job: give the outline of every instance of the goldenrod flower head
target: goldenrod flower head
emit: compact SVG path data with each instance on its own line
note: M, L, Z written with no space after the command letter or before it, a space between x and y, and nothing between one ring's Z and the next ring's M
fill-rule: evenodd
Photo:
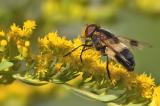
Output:
M150 105L151 106L159 106L160 104L160 86L158 86L154 88L153 96L152 97L152 101Z
M19 53L24 57L27 57L29 54L29 50L30 46L29 48L30 42L28 41L22 40L18 40L16 43Z
M64 37L58 37L57 32L52 33L54 32L50 33L49 33L43 38L39 38L40 47L48 51L54 51L53 54L56 54L54 53L58 54L61 53L59 54L63 55L65 54L60 51L65 51L68 52L66 50L72 47L73 45L71 41L67 41Z
M0 32L0 36L4 36L5 34L3 30L1 31Z
M23 28L21 32L20 31L20 35L23 37L24 36L28 37L32 32L34 28L35 30L36 25L35 21L31 20L28 20L24 22Z
M120 64L119 64L114 61L110 61L109 64L109 68L111 75L112 82L114 85L118 83L118 81L123 80L120 82L123 82L123 84L127 89L131 89L131 83L133 80L133 78L130 72L127 72L129 71Z
M35 21L31 20L28 20L24 22L23 29L31 29L29 30L35 29L36 25Z
M24 22L23 29L17 26L16 26L15 22L12 26L11 24L10 30L11 28L11 32L9 32L9 35L12 36L27 37L29 37L29 36L32 32L33 28L34 30L36 25L35 22L36 21L28 20Z
M25 46L28 47L30 46L30 41L25 41Z
M28 55L28 50L29 52L28 48L22 46L18 46L18 49L20 53L23 57L27 57Z
M46 74L47 74L49 69L48 70L49 66L49 63L51 59L53 59L51 54L39 54L41 55L37 55L36 60L35 58L36 64L35 68L36 72L35 71L37 78L45 78Z
M139 90L141 93L142 97L147 98L151 98L153 93L153 89L155 86L154 78L151 78L151 76L148 77L147 74L144 73L136 77L137 83L138 88L139 86Z
M2 46L6 46L7 45L7 41L3 39L3 40L0 41L0 45Z
M71 46L72 45L70 41L68 41L63 37L58 37L57 32L53 32L55 33L50 33L47 35L48 39L52 45L60 47L65 45L67 48ZM65 47L64 46L64 48L65 48Z
M19 33L21 30L22 29L17 26L16 25L14 22L13 25L12 24L10 28L13 33Z

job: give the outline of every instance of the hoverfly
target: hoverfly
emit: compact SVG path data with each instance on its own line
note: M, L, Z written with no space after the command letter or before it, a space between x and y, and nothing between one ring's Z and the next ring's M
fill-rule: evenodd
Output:
M109 58L112 59L117 62L124 66L128 71L134 71L135 66L135 62L134 57L131 51L130 52L130 48L140 48L138 49L145 47L150 47L152 46L144 42L140 42L136 40L125 37L120 36L116 36L112 33L108 31L103 29L99 26L95 24L89 24L91 25L87 25L87 26L85 29L84 42L85 40L84 44L80 45L69 52L65 55L63 56L66 56L70 54L77 49L82 46L83 46L80 56L81 63L82 61L82 55L84 51L88 50L89 47L93 47L98 51L100 51L103 56L107 56L106 66L106 70L108 75L108 78L111 79L109 68L108 69Z

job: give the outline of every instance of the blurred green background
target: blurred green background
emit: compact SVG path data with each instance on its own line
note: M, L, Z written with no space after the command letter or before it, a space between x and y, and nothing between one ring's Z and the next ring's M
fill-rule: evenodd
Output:
M160 36L160 0L0 0L0 29L8 30L10 25L14 22L18 24L18 25L22 25L23 21L28 19L32 19L36 21L37 27L32 37L32 48L34 53L37 50L33 48L37 47L37 37L49 33L47 32L57 31L60 35L65 36L69 39L72 39L80 35L82 30L86 24L95 23L105 28L118 35L128 36L128 37L147 42L153 45L153 48L148 48L141 51L134 51L136 62L136 67L135 71L138 73L142 73L144 72L152 75L156 79L156 83L160 84L160 72L159 68L160 58L159 56L160 52L159 44ZM49 90L42 93L42 91L34 87L29 86L18 82L15 82L6 89L2 84L0 87L1 90L0 95L0 106L9 106L13 105L18 106L67 106L65 105L74 106L86 106L90 105L95 106L103 106L105 104L94 101L87 100L80 97L60 87L48 85ZM21 87L25 89L18 93L18 91ZM18 88L13 90L14 86ZM39 89L47 89L43 87ZM21 92L27 92L24 94ZM56 92L59 91L59 93Z

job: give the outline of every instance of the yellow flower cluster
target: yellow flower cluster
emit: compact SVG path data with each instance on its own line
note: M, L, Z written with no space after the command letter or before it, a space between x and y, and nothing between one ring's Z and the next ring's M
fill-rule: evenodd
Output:
M14 23L15 24L11 25L10 30L8 33L8 37L9 41L14 41L16 44L18 51L21 55L23 57L27 57L29 55L30 43L29 38L33 31L33 28L34 30L36 25L35 22L36 21L28 20L24 22L23 27L24 28L21 28Z
M4 51L7 45L7 38L4 31L2 31L4 30L0 31L0 51Z
M83 63L80 62L79 56L80 56L81 51L82 47L81 47L75 51L70 55L66 57L63 57L64 55L74 48L82 44L81 39L79 38L76 39L72 42L67 40L63 37L59 37L55 31L54 33L50 33L45 36L43 37L45 38L39 38L39 42L41 51L43 53L51 54L50 53L54 56L52 58L58 57L60 61L60 64L70 63L73 67L79 69L79 72L84 72L94 74L98 73L103 74L104 74L105 70L104 72L105 68L104 69L105 64L104 63L96 65L98 64L96 63L100 63L100 54L92 49L87 50L87 52L84 52L82 57L83 59ZM101 67L101 71L100 69ZM82 65L83 64L83 67Z
M36 73L35 73L38 78L40 79L46 77L47 72L48 74L49 67L49 63L52 58L53 58L52 55L48 54L39 54L41 55L37 55L36 58L36 66L34 68L36 71Z
M72 45L71 41L67 41L64 37L58 37L57 32L53 32L55 33L50 33L44 36L46 37L42 38L39 38L39 42L40 46L41 47L46 50L48 51L49 50L53 50L51 49L55 50L55 48L59 48L59 51L58 49L52 53L54 54L55 53L56 54L61 53L63 55L61 51L63 51L67 48L73 47L72 46Z
M10 36L24 37L29 37L32 32L33 28L34 30L36 25L35 22L36 21L28 20L24 22L23 27L24 28L21 28L14 23L10 28L11 30L9 33Z

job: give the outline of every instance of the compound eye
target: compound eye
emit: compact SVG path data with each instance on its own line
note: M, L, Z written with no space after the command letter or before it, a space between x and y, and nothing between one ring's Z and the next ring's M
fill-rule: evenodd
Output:
M93 24L89 25L86 27L85 33L86 37L90 37L94 32L97 28L97 25Z

